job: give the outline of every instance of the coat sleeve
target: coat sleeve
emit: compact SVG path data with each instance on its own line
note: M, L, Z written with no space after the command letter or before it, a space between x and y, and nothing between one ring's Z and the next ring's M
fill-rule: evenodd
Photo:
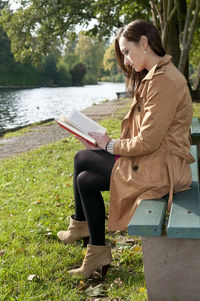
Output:
M147 90L146 99L144 105L144 116L141 125L139 134L137 136L126 139L117 139L114 145L114 154L118 155L127 156L135 156L142 155L150 153L154 151L159 147L169 128L174 118L180 98L180 86L178 90L177 88L171 79L167 78L163 73L162 75L154 77L150 82Z

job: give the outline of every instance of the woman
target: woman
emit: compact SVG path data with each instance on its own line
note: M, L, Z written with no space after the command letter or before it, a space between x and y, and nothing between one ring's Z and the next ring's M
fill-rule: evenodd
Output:
M137 20L120 29L115 40L115 49L117 60L127 78L128 88L133 96L133 101L128 113L122 122L121 129L121 138L112 141L107 135L100 135L96 133L91 133L98 143L96 149L91 149L89 145L82 141L88 149L78 152L75 157L74 172L75 214L71 219L68 231L60 231L57 236L66 243L72 243L78 238L90 236L90 243L87 247L87 252L81 268L70 271L71 274L81 274L85 277L89 277L97 268L103 268L105 273L111 260L111 248L105 245L105 209L101 191L110 190L110 205L108 225L108 229L112 231L126 229L131 218L140 201L144 199L160 198L169 193L168 210L170 208L174 192L190 189L191 179L190 163L194 161L190 153L190 125L192 117L192 104L191 99L185 78L176 68L171 61L171 57L165 54L158 31L152 24L142 20Z

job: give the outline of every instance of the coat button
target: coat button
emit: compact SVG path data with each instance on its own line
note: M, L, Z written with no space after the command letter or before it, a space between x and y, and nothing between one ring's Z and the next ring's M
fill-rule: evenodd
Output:
M141 106L138 106L137 109L139 113L141 110Z
M134 171L136 171L140 168L139 167L138 165L134 165L133 168Z

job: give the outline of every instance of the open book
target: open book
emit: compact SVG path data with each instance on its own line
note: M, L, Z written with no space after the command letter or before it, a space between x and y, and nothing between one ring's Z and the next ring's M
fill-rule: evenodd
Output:
M89 132L106 133L107 129L102 126L90 118L85 115L81 112L75 109L66 117L62 117L55 121L60 125L60 126L69 132L77 136L82 138L92 145L96 145L96 143L95 139L91 137L88 133Z

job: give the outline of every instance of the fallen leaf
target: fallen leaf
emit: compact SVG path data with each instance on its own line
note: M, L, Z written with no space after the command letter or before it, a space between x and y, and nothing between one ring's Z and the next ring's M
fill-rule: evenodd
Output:
M123 286L123 282L120 277L119 277L115 279L114 282L118 287L122 287Z
M85 282L81 280L78 285L77 287L77 289L82 290L83 290L88 287L88 283L87 285Z
M55 195L55 199L56 201L60 200L60 196L59 195Z
M139 252L137 251L141 251L141 246L135 246L133 247L134 251Z
M41 204L41 200L40 199L38 200L33 203L34 205Z
M29 237L28 239L27 237L23 235L19 235L27 241L29 241Z
M91 287L91 286L87 289L85 291L86 295L93 297L97 297L97 296L101 297L105 296L105 292L103 284L100 284L94 287Z
M139 287L139 293L141 293L145 292L145 288L143 287Z
M40 278L38 276L33 274L34 275L29 275L27 279L27 280L31 281L35 279L33 278Z
M48 236L52 235L52 232L49 232L44 235Z
M61 282L65 279L63 278L58 278L54 281L59 282Z
M0 253L0 257L2 257L4 255L5 251L6 250L1 250Z
M11 239L14 239L15 233L14 231L11 235Z

